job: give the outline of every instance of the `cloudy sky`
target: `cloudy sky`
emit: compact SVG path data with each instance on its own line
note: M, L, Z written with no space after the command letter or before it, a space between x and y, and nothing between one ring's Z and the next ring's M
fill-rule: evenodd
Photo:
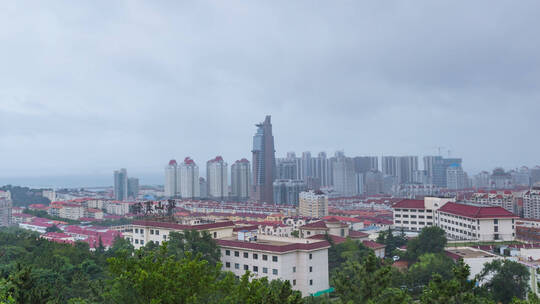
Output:
M112 170L126 166L130 175L140 176L143 183L160 182L164 165L172 158L181 159L191 155L203 168L205 161L219 154L230 163L239 158L249 157L254 126L268 114L272 115L277 154L343 150L349 155L433 155L440 146L444 154L464 158L464 167L470 174L497 166L509 168L540 163L540 1L120 1L0 1L0 181L18 183L53 180L60 183L67 178L89 183L112 184Z

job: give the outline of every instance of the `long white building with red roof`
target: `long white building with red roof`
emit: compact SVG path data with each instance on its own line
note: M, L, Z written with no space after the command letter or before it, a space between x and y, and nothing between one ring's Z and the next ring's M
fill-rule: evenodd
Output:
M495 241L499 240L506 241L510 241L515 239L515 222L519 217L503 208L496 206L479 206L469 205L451 202L448 202L437 211L436 225L445 230L446 234L450 239L461 240Z
M403 200L393 205L394 215L394 227L410 231L419 231L426 227L437 226L445 230L447 237L451 240L462 240L491 241L502 240L506 241L515 239L515 220L520 217L502 207L498 206L473 205L453 202L452 199L427 197L423 200Z

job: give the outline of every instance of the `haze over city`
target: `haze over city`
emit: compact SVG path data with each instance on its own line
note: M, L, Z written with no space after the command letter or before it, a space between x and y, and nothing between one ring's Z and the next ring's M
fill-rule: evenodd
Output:
M308 1L255 3L207 1L192 3L174 3L93 1L89 3L58 2L54 4L19 1L0 3L0 64L4 72L0 74L0 183L69 186L111 185L111 171L124 166L143 183L160 184L163 179L163 168L171 158L182 159L188 155L201 164L218 155L230 162L250 155L254 126L267 114L272 115L277 157L282 157L289 151L333 154L338 149L350 155L437 155L440 146L442 156L462 157L464 169L471 174L501 166L508 169L539 164L537 132L540 128L540 41L537 37L539 3L534 1L498 3L483 1L468 4L466 8L453 6L453 2L421 3L315 3Z

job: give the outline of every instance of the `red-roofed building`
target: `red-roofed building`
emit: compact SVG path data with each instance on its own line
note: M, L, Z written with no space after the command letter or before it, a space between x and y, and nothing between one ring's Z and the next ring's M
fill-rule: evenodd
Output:
M392 207L394 213L393 216L394 227L401 229L412 231L420 231L425 227L429 227L435 225L435 211L452 199L432 197L427 197L422 200L405 199L395 203Z
M463 240L491 241L498 240L510 241L515 239L515 222L519 217L501 207L469 205L459 203L449 202L437 210L437 216L436 225L445 230L448 239Z
M377 243L373 241L365 240L361 242L367 247L373 250L374 251L376 256L380 258L384 258L385 254L385 245L378 243Z

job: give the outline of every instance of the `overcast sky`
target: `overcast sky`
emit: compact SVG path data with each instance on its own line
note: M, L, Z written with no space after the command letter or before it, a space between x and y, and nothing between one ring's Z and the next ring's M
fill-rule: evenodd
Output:
M208 159L221 154L229 164L242 157L249 158L255 123L262 121L267 113L272 115L277 156L288 152L344 150L347 155L434 155L441 146L444 154L464 158L464 169L471 174L497 166L510 167L540 165L540 1L154 1L0 1L0 176L2 180L56 176L109 176L115 168L126 167L129 175L159 179L169 159L190 156L203 168Z

